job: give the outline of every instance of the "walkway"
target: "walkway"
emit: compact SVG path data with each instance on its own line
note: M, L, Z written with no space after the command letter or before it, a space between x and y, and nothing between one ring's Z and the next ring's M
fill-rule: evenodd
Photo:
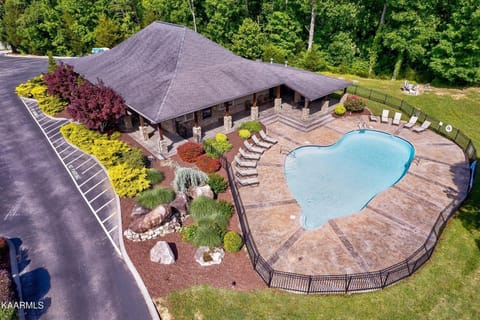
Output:
M462 150L453 143L429 130L420 134L388 124L368 122L367 116L357 116L338 119L308 133L300 132L284 124L276 122L268 126L268 133L280 142L264 153L258 165L260 186L239 189L253 237L260 253L275 270L311 275L324 275L349 274L379 270L395 264L407 258L424 243L439 213L455 199L464 198L467 189L469 170ZM331 220L316 230L305 230L300 227L300 208L288 189L283 172L283 165L286 152L298 146L307 144L328 145L335 143L346 132L357 129L362 120L372 128L392 133L398 130L398 135L410 141L415 147L416 157L409 170L402 180L376 197L361 211L352 215Z

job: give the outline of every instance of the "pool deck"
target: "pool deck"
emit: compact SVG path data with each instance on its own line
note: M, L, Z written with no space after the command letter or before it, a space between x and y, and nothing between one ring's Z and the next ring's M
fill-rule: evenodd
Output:
M310 275L330 275L376 271L401 262L422 246L440 212L455 199L463 198L467 190L469 174L468 164L461 149L451 141L429 130L419 133L398 126L373 122L369 122L367 116L352 116L337 119L320 128L304 133L278 122L267 126L268 134L280 140L277 144L265 152L258 164L260 185L256 187L243 187L239 189L251 231L260 254L275 270ZM391 133L410 141L415 146L415 158L406 174L397 184L376 196L363 210L349 216L333 219L316 230L304 230L300 224L300 208L288 189L284 176L283 165L286 154L294 148L303 145L329 145L334 143L345 133L358 129L362 120L371 128Z

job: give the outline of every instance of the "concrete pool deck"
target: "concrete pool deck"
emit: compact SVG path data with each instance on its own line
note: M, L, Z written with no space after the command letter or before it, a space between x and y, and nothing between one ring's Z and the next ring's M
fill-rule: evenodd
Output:
M458 146L449 140L429 130L419 133L395 125L373 122L369 122L367 116L351 116L344 118L339 118L321 127L307 133L301 132L282 123L276 122L267 126L268 134L279 140L277 144L263 154L257 168L260 185L256 187L244 187L239 189L252 235L261 255L275 270L308 275L328 275L347 274L374 271L386 268L402 261L423 245L440 212L455 199L463 198L468 189L469 168L463 152ZM291 194L285 181L283 165L286 154L294 148L303 145L329 145L334 143L345 133L358 129L361 122L365 122L370 128L391 133L410 141L415 146L415 158L406 174L397 184L376 196L364 209L349 216L333 219L316 230L305 230L300 226L301 209Z

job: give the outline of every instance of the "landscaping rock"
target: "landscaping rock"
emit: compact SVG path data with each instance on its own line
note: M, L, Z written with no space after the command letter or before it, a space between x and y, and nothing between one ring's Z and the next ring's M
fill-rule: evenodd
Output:
M169 205L160 205L155 208L144 216L141 216L132 222L129 227L133 232L138 233L143 233L149 230L157 227L161 225L165 220L169 218L172 212L172 211Z
M178 192L176 195L176 197L170 204L171 207L176 209L182 216L185 216L187 213L187 209L188 199L186 195L182 192Z
M206 185L202 186L198 186L190 190L190 194L189 194L192 199L194 199L200 196L204 196L208 197L212 199L214 198L214 194L209 185Z
M131 217L135 217L140 216L147 214L150 210L138 204L136 204L132 210L131 215Z
M164 264L173 264L175 261L175 257L169 245L166 241L158 241L155 245L150 251L150 260L157 263Z
M198 263L202 266L208 266L221 263L223 259L225 254L223 249L221 248L217 248L209 249L211 248L204 246L200 246L197 250L194 256L197 263Z

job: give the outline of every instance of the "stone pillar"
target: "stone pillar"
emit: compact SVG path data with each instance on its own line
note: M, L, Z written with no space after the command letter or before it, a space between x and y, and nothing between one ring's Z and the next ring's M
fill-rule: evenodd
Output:
M299 103L301 100L301 95L297 92L295 90L294 95L294 103Z
M251 120L253 121L258 120L259 112L259 110L258 106L252 106L251 109Z
M324 112L328 112L329 104L329 100L327 96L323 101L323 103L321 109Z
M193 132L193 138L194 142L199 143L201 143L202 137L202 131L200 126L195 126L192 128Z
M133 129L132 120L131 116L128 112L123 118L123 122L124 122L125 129L129 131Z
M164 137L163 139L159 138L158 143L158 152L162 154L167 154L168 152L168 142Z
M224 130L227 132L231 130L233 125L232 124L232 116L230 115L225 115L224 118Z
M277 113L281 112L282 106L282 99L280 98L276 98L274 101L274 109L276 113Z
M145 124L144 119L141 115L139 117L140 121L139 132L140 130L140 135L144 141L147 141L149 137L148 136L148 128Z
M305 102L304 107L302 110L302 119L304 120L308 120L309 118L310 111L309 106L309 99L305 98Z

